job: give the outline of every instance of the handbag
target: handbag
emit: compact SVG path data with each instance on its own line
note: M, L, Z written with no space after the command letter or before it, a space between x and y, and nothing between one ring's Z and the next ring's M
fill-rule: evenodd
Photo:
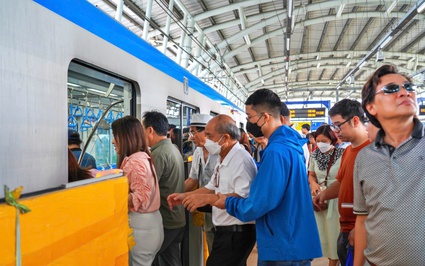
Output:
M324 182L322 182L323 184L324 185L320 187L321 191L325 190L327 188L327 184L329 172L333 162L335 155L335 147L334 149L331 156L330 160L328 164L326 176ZM329 203L325 202L321 204L320 205L320 209L315 206L312 207L314 207L314 211L319 212L327 209L328 208L328 204Z

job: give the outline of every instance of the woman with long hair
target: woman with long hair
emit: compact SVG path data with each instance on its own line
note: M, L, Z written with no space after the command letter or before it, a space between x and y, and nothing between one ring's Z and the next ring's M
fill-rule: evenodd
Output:
M91 173L88 169L84 168L81 168L78 163L77 159L73 153L69 148L68 150L68 182L72 182L81 180L91 178L93 177Z
M130 265L151 265L162 244L164 236L162 218L159 211L160 203L160 195L158 182L154 166L141 123L136 117L127 116L117 120L112 123L112 129L114 138L112 142L117 153L117 167L123 170L124 175L128 177L129 185L128 203L130 226L133 230L133 233L136 244L130 252L129 257Z
M317 147L319 147L310 155L309 174L308 179L310 186L312 196L315 196L337 179L335 179L341 163L341 159L344 149L342 148L335 148L338 139L329 125L321 125L314 134ZM323 206L322 210L315 210L315 215L321 243L322 247L323 255L329 259L329 266L335 266L338 264L337 245L337 240L340 229L338 207L337 199L328 200L327 205Z

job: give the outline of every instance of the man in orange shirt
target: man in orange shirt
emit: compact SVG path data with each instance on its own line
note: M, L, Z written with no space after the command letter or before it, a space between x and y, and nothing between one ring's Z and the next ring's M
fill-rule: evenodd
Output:
M340 215L340 223L341 231L338 238L337 246L337 250L341 265L345 265L349 246L354 246L354 229L356 217L353 213L353 182L354 162L359 151L370 143L364 123L365 118L363 109L358 101L348 99L344 99L336 103L329 111L329 115L332 121L331 127L338 136L344 142L351 142L351 145L347 147L342 156L340 168L336 177L337 180L331 184L328 188L317 195L313 200L313 204L320 209L320 204L327 200L337 198L338 196L338 208Z

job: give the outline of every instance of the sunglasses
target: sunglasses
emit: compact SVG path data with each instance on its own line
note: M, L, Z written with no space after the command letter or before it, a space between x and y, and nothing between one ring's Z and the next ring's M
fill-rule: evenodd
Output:
M414 83L407 82L402 85L396 84L389 84L383 87L377 91L376 90L375 95L381 92L382 92L385 94L393 94L399 92L401 89L402 86L406 91L411 92L415 92L416 90L416 85L412 84Z

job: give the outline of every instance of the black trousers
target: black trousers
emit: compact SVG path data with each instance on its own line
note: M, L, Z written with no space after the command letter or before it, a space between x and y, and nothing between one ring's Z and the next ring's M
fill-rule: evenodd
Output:
M253 229L240 232L218 231L214 232L214 238L213 245L210 256L208 258L206 265L209 266L246 266L246 261L252 250L255 244L256 240L256 236L255 227L251 227Z

